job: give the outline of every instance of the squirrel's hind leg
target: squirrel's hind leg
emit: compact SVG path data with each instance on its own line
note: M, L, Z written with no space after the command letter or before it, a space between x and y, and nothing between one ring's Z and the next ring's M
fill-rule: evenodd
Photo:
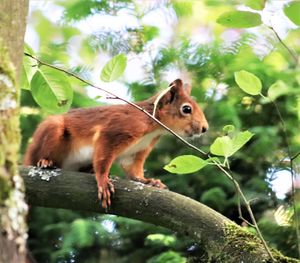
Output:
M155 138L151 143L148 148L136 153L132 162L130 165L122 164L121 165L125 172L130 178L132 180L139 182L159 188L166 189L167 187L166 185L161 182L161 180L152 178L145 178L144 175L144 163L149 154L154 146L158 139L159 138Z

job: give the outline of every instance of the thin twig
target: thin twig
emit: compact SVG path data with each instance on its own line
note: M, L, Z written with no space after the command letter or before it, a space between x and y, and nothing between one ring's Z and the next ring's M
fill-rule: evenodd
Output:
M125 99L107 90L94 85L82 78L73 73L61 68L45 62L28 53L24 53L25 55L35 59L38 63L60 71L79 80L88 85L104 92L116 99L118 99L124 102L141 111L158 124L172 134L186 145L201 154L208 158L211 158L210 154L207 153L196 147L184 139L157 119L150 113L141 107L136 104ZM234 184L235 188L236 188L238 193L241 197L245 205L250 216L251 220L253 224L250 223L256 230L260 239L261 239L263 245L266 251L273 262L276 262L260 231L255 218L252 210L250 204L243 193L238 183L223 166L213 159L212 158L212 163L216 165Z
M45 62L28 53L25 52L24 54L34 59L39 63L41 64L60 71L79 80L88 85L94 88L106 93L114 98L122 101L143 112L162 127L172 134L181 141L188 146L203 155L205 156L209 155L207 153L193 145L184 139L179 135L165 125L156 118L150 113L148 112L144 109L136 104L125 99L103 88L96 86L75 74L64 69Z
M300 151L297 153L292 157L291 158L292 162L293 161L300 155Z
M154 106L152 116L155 117L155 115L158 103L159 103L160 99L174 87L174 85L170 85L167 89L163 90L157 97L154 102Z
M295 183L296 177L294 171L294 167L293 162L296 157L300 154L300 152L293 156L292 155L289 142L288 137L287 131L284 119L283 118L279 108L276 102L273 100L269 98L271 102L274 106L280 122L282 127L284 143L287 151L287 154L289 158L289 166L291 177L291 181L292 181L291 185L292 197L292 203L295 215L295 224L297 240L298 255L300 256L300 225L298 220L299 216L298 212L296 205L296 199L295 201L296 196L296 192ZM268 99L263 94L259 94L265 99Z
M297 239L298 256L300 256L300 225L298 219L300 218L298 213L296 201L296 190L295 183L296 177L294 171L294 167L293 162L295 158L296 155L297 158L297 154L293 157L291 152L285 123L278 106L276 102L272 100L271 100L273 104L274 105L278 116L282 126L284 142L286 145L287 153L290 160L289 165L292 183L291 182L292 190L291 188L292 194L292 203L295 215L295 224Z
M275 35L278 40L282 45L288 52L294 60L296 65L298 65L298 58L296 54L288 47L280 37L273 27L271 26L268 27L273 31Z

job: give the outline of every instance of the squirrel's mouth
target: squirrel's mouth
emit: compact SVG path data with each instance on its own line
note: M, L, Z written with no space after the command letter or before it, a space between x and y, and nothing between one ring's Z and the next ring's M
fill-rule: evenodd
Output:
M202 134L199 129L195 130L191 129L187 130L185 130L185 137L192 138L196 138L201 136Z

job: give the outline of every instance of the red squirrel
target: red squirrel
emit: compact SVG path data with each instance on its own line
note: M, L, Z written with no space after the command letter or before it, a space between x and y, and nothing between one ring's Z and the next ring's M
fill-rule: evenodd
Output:
M50 116L40 124L33 135L33 139L26 152L24 160L24 165L36 165L43 168L52 167L59 167L64 169L77 171L81 168L90 166L92 164L98 187L98 196L104 209L111 205L111 195L114 191L114 187L109 177L109 172L113 162L118 161L130 179L160 188L167 188L159 179L144 178L144 162L159 138L167 132L164 128L144 113L130 105L115 105L86 108L74 109L63 115ZM178 79L170 84L170 90L159 99L155 112L155 117L168 127L180 135L186 137L191 137L205 132L208 128L208 124L203 112L194 100L190 97L191 85L183 84L182 80ZM154 103L158 94L149 99L135 104L152 114L154 109Z

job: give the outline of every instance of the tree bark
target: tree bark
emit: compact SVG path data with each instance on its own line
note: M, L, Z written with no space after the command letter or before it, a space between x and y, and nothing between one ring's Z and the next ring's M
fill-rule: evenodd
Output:
M28 0L2 0L0 6L0 262L20 263L25 261L26 228L25 219L27 208L24 199L24 192L22 178L19 176L17 164L20 139L19 124L19 93L18 82L20 75L22 62L24 37L26 22L26 18L28 7Z
M174 231L188 236L201 244L213 262L237 262L252 263L271 262L260 240L217 212L202 204L191 199L167 190L163 190L147 186L143 184L118 178L114 178L114 183L116 192L112 200L112 205L108 213L140 220L168 228ZM95 180L93 175L89 174L56 170L44 170L36 168L21 167L20 170L25 182L27 199L30 205L77 210L90 211L104 213L97 197L97 189ZM276 259L280 262L299 262L298 260L284 257L277 251L273 251Z

